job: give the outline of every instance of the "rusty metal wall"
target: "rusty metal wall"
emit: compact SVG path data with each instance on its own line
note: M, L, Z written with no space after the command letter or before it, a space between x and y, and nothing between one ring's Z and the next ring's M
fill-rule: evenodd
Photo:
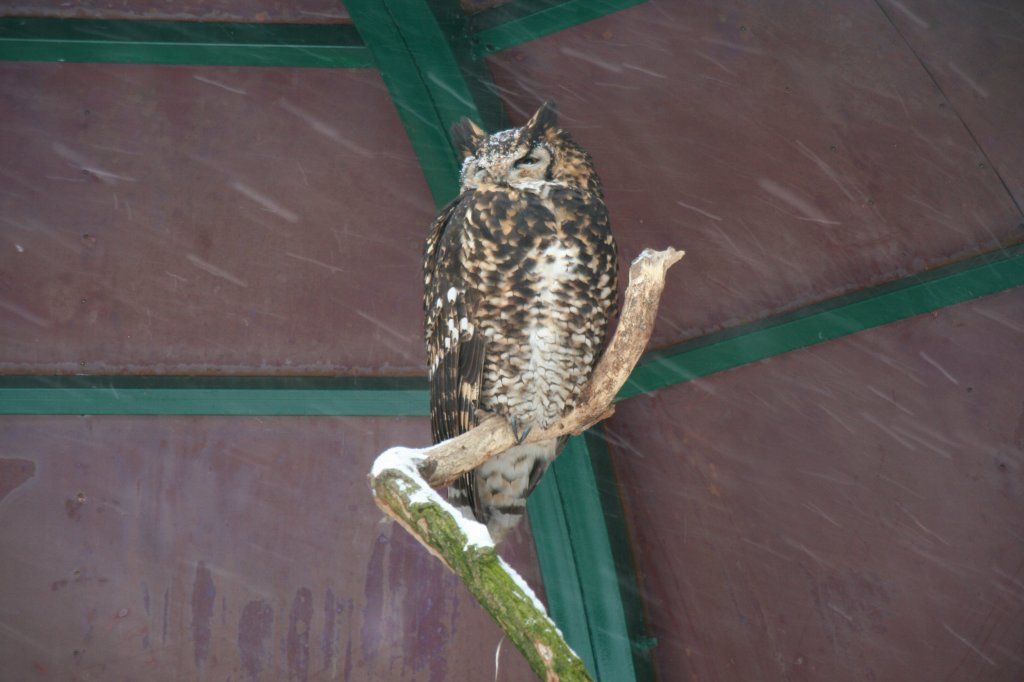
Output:
M1024 26L1024 15L1019 4L1011 0L980 3L958 2L954 0L912 0L883 6L887 14L921 61L928 74L949 98L959 116L991 164L997 168L1001 178L1019 206L1024 205L1024 96L1020 83L1020 74L1024 72L1024 52L1021 48L1019 36Z
M661 680L1017 680L1024 676L1024 414L1024 293L1013 291L720 374L620 404L610 426L612 456L619 474ZM609 17L497 54L489 62L518 122L544 98L557 97L564 124L593 154L603 179L618 240L626 256L668 244L688 249L688 257L671 273L653 344L663 346L1022 241L1024 222L1020 209L1024 135L1024 50L1018 36L1024 17L1018 3L647 2Z
M343 374L424 374L420 288L421 243L435 210L419 166L378 73L373 71L2 63L0 67L0 242L0 373ZM426 419L4 417L0 427L0 679L161 680L401 680L494 679L497 656L503 679L524 679L529 670L513 647L501 645L501 632L451 575L375 509L365 479L373 457L390 445L429 443ZM509 548L514 562L533 586L541 584L527 524Z
M214 68L0 62L0 213L2 220L0 311L4 334L0 373L30 373L425 374L420 301L422 242L435 208L405 133L377 71L309 69Z
M613 457L632 524L635 551L652 629L658 640L654 659L664 680L746 681L803 680L965 680L1011 682L1024 677L1024 376L1024 290L1018 289L754 364L622 403L610 429Z
M461 679L493 679L501 632L453 575L394 524L384 523L370 496L365 477L376 454L393 445L429 442L427 420L394 418L3 417L0 428L0 680L401 680L438 682ZM506 552L531 585L541 584L527 529L521 529ZM505 643L500 654L501 680L526 679L532 674L519 653Z
M1021 215L995 170L1010 172L1024 162L1024 145L992 144L992 161L964 123L973 121L958 91L942 92L877 3L779 2L649 2L492 56L488 61L517 121L522 121L544 98L556 97L566 126L593 155L605 185L614 228L623 253L629 258L645 247L677 246L689 250L686 262L670 274L670 287L686 292L663 304L652 344L661 346L889 280L1024 239ZM992 126L1009 142L1019 136L1024 87L1010 87L1008 72L1022 59L1019 43L1005 36L998 43L1010 55L985 70L978 59L960 66L1000 95ZM990 23L964 30L1001 34L1000 26ZM946 32L957 33L952 19Z
M663 680L1017 679L1022 673L1022 589L1021 293L1010 292L625 402L610 427ZM421 374L419 263L422 234L435 208L379 74L356 71L0 63L0 327L0 372L359 374ZM517 121L547 96L558 99L564 123L596 157L623 254L671 243L690 252L673 274L654 342L658 347L1020 241L1022 168L1019 12L1012 3L924 3L648 3L497 55L489 61ZM427 442L425 419L0 418L0 659L17 679L491 679L499 632L448 575L392 527L380 526L363 480L372 456L390 444ZM512 553L532 585L539 583L525 530ZM519 655L503 647L501 680L527 676ZM254 18L234 4L196 18ZM300 21L282 3L267 17Z

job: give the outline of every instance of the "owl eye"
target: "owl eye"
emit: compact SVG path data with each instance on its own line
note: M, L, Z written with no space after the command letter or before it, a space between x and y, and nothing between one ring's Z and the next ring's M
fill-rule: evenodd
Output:
M514 165L515 167L532 166L538 165L542 160L538 157L531 153L517 160Z

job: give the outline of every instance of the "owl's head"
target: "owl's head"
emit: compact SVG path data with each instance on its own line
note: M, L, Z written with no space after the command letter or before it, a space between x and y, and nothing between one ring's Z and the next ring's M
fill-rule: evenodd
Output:
M452 127L452 138L463 159L460 181L463 191L489 185L537 190L547 183L577 188L583 191L601 193L601 185L589 154L573 140L568 133L558 128L558 117L554 102L546 101L524 126L506 130L489 135L471 120L465 117Z

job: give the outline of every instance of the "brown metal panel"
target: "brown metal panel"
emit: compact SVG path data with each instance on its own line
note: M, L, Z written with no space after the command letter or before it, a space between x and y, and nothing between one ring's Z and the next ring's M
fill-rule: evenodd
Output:
M605 183L614 226L624 254L631 258L641 247L671 245L689 250L687 261L670 275L669 291L683 292L664 303L653 343L659 346L889 280L1024 238L1019 212L983 154L910 49L876 3L649 2L492 56L489 62L516 121L521 121L545 97L557 98L565 126L592 152ZM1018 98L1024 90L1024 79L1009 86Z
M3 334L0 372L317 373L423 373L421 279L422 242L435 209L405 132L378 73L366 70L181 67L34 63L2 63L0 67L0 319Z
M374 455L391 445L425 443L430 438L425 420L339 418L0 418L0 643L3 679L160 680L494 680L495 655L503 634L453 575L394 524L383 522L365 480ZM531 584L539 585L539 574L525 528L505 551ZM501 647L499 680L523 680L532 675L521 656L510 646Z
M655 658L663 680L743 681L808 680L936 680L1015 681L1024 678L1024 403L1024 290L1018 289L761 362L623 403L617 409L610 436L631 525L651 627L658 640Z
M1024 205L1024 85L1024 43L1020 38L1024 25L1024 7L1015 0L997 0L993 2L972 2L907 0L882 6L949 99L953 108L969 129L1015 197L1018 206Z
M4 15L100 19L126 19L206 21L329 23L348 20L349 16L340 0L177 0L172 3L155 3L150 0L77 0L73 3L66 0L13 0L4 4L0 11Z

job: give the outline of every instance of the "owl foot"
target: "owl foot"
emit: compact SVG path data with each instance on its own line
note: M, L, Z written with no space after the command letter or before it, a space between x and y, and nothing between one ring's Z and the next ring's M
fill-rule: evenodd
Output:
M515 439L516 445L522 444L532 429L532 426L528 426L521 431L522 423L517 418L513 417L509 421L509 422L511 428Z

